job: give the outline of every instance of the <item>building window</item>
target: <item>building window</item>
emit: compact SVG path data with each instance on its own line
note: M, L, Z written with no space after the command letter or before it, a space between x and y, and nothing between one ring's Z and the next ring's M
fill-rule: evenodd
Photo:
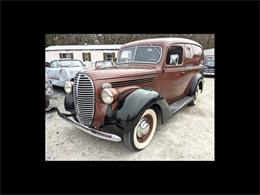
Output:
M91 61L91 53L82 53L82 57L84 62L87 61Z
M73 53L59 53L60 59L65 58L69 59L73 59Z
M115 53L103 53L103 58L104 60L113 61L115 60Z

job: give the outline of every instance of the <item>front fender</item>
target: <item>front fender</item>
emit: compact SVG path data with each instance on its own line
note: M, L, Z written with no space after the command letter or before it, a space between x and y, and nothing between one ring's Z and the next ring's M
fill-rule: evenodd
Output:
M67 94L66 92L64 100L64 104L65 110L71 112L71 113L75 113L74 101L73 94L74 93Z
M108 113L106 114L105 123L106 124L115 124L125 131L129 131L133 129L146 109L150 107L155 105L159 107L161 109L163 121L166 121L172 114L169 108L168 104L162 96L156 91L149 89L137 89L131 93L125 98L119 102L119 106L114 110L108 109Z
M68 79L72 78L70 76L70 72L66 69L60 69L59 74L59 80L62 81L68 81Z

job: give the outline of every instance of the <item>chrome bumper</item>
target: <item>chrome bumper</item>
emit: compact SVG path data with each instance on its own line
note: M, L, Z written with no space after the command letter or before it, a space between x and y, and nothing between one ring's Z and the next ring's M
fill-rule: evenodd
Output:
M204 72L203 75L215 75L215 73L213 72Z
M57 112L60 117L68 122L69 122L75 126L79 129L93 136L106 140L116 142L120 142L121 140L121 138L119 136L112 134L100 131L91 127L87 126L85 126L77 122L72 119L68 118L68 117L72 116L69 114L61 113L56 107Z
M203 75L215 75L215 70L213 69L204 69Z

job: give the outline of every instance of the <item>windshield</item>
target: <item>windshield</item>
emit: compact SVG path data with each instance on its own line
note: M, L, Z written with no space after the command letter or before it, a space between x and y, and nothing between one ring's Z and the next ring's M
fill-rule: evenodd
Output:
M61 67L82 67L85 65L79 61L75 60L71 60L73 61L59 61Z
M148 63L155 64L159 62L161 57L161 53L162 51L161 47L157 46L137 46L135 47L131 47L122 49L119 53L119 56L117 62L119 64L132 62L143 63Z

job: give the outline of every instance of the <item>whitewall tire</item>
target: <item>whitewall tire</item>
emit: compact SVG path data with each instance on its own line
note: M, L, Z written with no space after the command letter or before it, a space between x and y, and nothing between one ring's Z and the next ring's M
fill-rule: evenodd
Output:
M153 109L149 108L150 109L146 109L133 130L129 132L124 134L124 141L126 145L130 148L135 151L139 151L143 149L148 146L152 139L156 130L157 126L157 115L155 111Z

